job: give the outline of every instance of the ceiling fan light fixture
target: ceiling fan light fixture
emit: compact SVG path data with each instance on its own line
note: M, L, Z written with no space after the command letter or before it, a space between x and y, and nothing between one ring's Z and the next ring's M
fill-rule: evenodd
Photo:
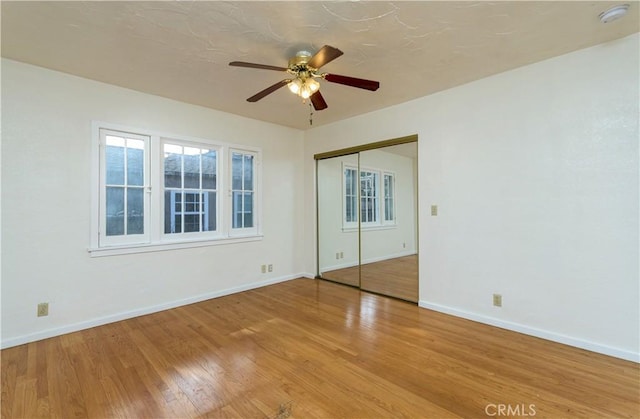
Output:
M295 94L300 94L301 89L303 84L301 80L297 78L293 80L289 83L288 82L288 87L291 92Z
M308 99L311 95L312 94L311 90L307 84L304 84L299 94L303 99Z
M314 79L308 79L306 82L311 92L314 93L319 90L320 85L318 81Z
M288 87L291 92L303 98L303 99L307 99L314 93L319 90L320 85L319 82L312 78L305 79L297 78L288 83Z

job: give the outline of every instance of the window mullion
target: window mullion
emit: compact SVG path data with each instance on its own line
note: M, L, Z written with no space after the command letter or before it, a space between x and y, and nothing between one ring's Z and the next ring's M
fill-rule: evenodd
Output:
M239 194L240 198L240 228L244 228L244 180L245 182L244 175L244 154L240 160L240 190Z
M206 231L205 230L204 208L204 204L203 171L203 157L202 150L200 150L199 159L200 166L199 173L199 179L200 177L199 185L200 189L199 191L200 195L199 218L200 228L200 232Z
M123 216L124 220L124 235L128 235L128 201L127 196L128 198L128 192L127 188L128 180L127 178L128 174L128 146L127 148L128 142L125 138L124 147L124 154L123 152L124 160L124 165L123 163L124 171L123 192L123 196L124 206L123 204L124 212Z

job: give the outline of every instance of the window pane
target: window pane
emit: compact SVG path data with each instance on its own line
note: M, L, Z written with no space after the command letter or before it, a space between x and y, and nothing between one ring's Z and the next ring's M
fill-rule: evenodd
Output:
M143 186L144 178L144 150L139 148L127 148L127 185ZM127 140L130 142L142 143L144 145L143 141L133 140Z
M233 224L232 228L243 228L242 215L242 207L243 205L242 200L242 196L241 192L234 191L232 195L232 200L233 200L232 204Z
M203 150L202 159L202 189L217 189L216 180L217 155L215 150Z
M175 233L181 233L182 231L182 214L175 214L173 218L174 227L175 229Z
M244 207L243 224L245 228L253 227L253 192L244 192Z
M164 191L164 234L174 233L172 226L172 213L171 209L173 204L171 200L172 191Z
M144 234L144 192L142 188L127 188L127 234Z
M177 233L182 233L182 220L183 208L182 203L183 191L165 191L165 201L164 210L165 228L164 230L166 234Z
M120 146L108 145L118 143L113 140L111 141L107 141L105 161L106 165L106 183L110 185L124 185L124 147ZM107 137L108 140L110 138L117 139L117 137ZM123 144L124 144L124 140L121 139Z
M118 187L106 187L106 236L124 235L124 188Z
M164 144L164 179L165 187L172 188L180 188L182 185L181 181L182 163L182 147L169 144Z
M184 188L200 189L200 158L199 149L189 148L191 147L185 147L184 164Z
M216 192L209 192L205 194L205 202L203 218L203 231L215 231L217 226L216 207Z
M185 214L184 217L184 232L199 232L200 230L200 215L198 214Z
M242 190L242 166L243 158L242 154L232 153L232 189L237 190Z
M244 155L244 190L253 190L253 161L254 157L251 155Z
M200 193L190 192L185 192L184 194L185 206L184 210L186 214L187 213L200 212Z
M384 174L384 206L385 210L384 217L385 221L392 221L395 219L394 208L394 176L390 174Z

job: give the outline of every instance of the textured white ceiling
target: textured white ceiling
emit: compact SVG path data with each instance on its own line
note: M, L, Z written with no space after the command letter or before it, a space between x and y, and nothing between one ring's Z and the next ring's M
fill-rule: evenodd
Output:
M577 1L555 2L439 2L425 1L403 2L244 2L55 2L20 2L2 1L2 56L9 58L129 88L278 124L304 129L309 128L309 107L284 87L256 103L248 103L245 99L285 77L285 73L227 66L230 61L238 60L286 67L288 59L300 50L316 51L325 44L340 48L345 54L321 69L325 72L381 81L381 87L376 93L322 81L321 90L329 108L314 113L314 126L387 107L500 72L628 35L639 31L638 1L630 1L630 12L623 19L607 24L599 23L598 14L619 2Z

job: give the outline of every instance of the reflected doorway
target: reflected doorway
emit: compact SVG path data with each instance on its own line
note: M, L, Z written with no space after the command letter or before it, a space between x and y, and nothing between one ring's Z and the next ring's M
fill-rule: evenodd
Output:
M414 302L418 302L418 275L417 136L413 136L315 156L317 163L318 277L401 299Z

